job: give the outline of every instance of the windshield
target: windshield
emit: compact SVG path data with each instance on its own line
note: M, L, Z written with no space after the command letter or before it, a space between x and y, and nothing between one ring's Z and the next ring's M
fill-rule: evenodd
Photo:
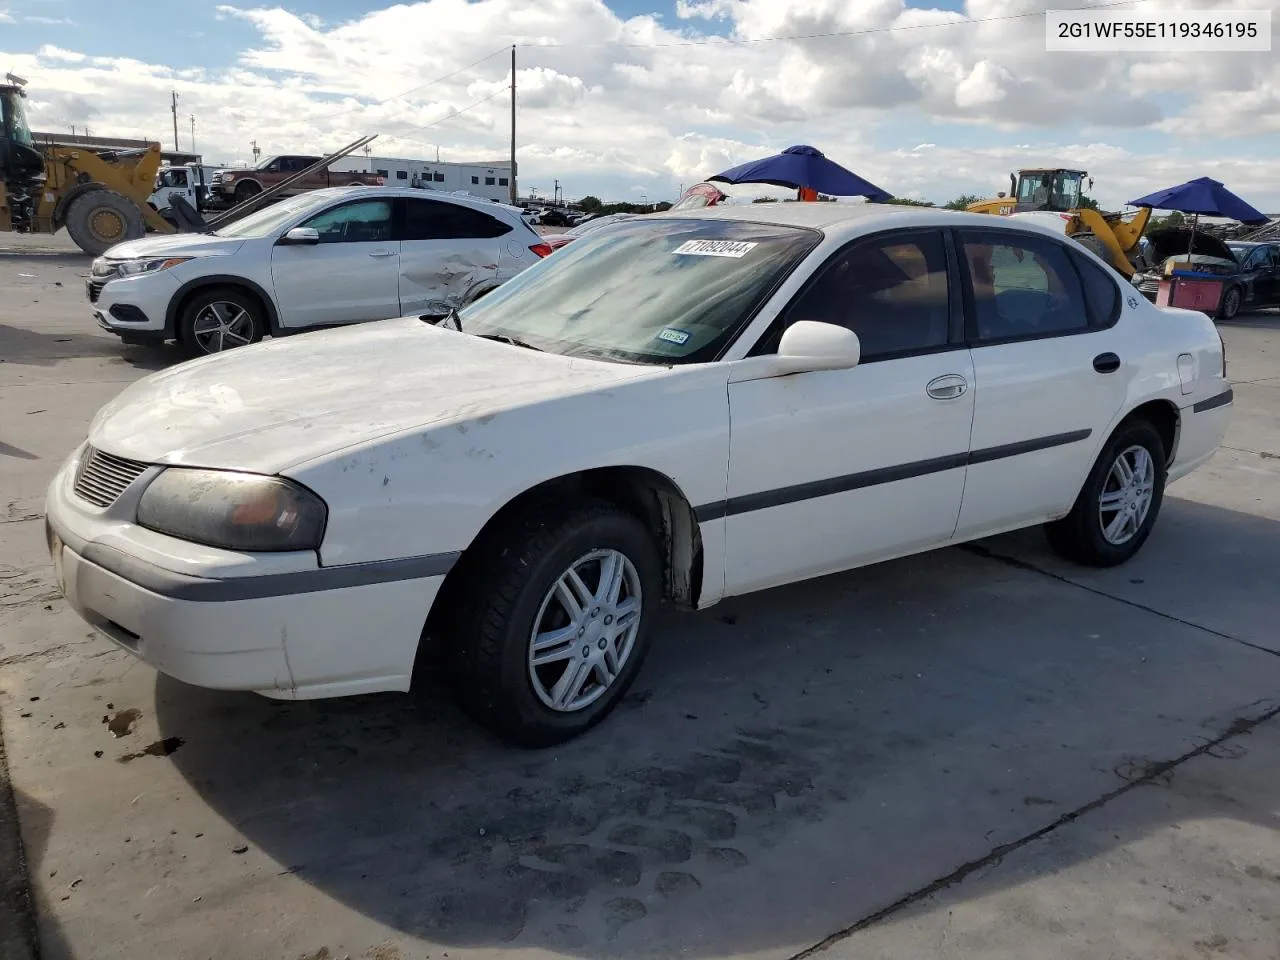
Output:
M287 222L309 210L320 208L335 201L335 197L331 194L319 192L311 192L289 199L280 201L224 227L215 230L214 235L221 237L251 239L267 236Z
M800 228L730 221L645 218L613 224L611 229L577 240L459 312L463 333L511 338L549 352L628 362L666 364L714 361L775 288L822 238L817 232Z
M9 109L9 119L10 135L15 143L25 146L34 146L34 140L29 127L25 112L24 97L15 92L12 96L6 98Z
M603 227L616 223L621 220L629 219L637 215L621 214L612 214L599 217L582 223L564 232L568 235L579 237Z
M264 170L278 158L273 155L262 159L256 164L253 169Z

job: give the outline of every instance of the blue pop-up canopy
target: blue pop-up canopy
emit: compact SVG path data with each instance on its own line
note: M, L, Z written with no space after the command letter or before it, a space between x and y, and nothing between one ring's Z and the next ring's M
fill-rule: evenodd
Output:
M1248 224L1260 224L1268 222L1269 218L1229 190L1220 182L1207 177L1200 177L1176 186L1161 190L1130 202L1130 206L1149 207L1160 210L1171 210L1187 214L1226 217Z
M796 145L787 148L780 154L749 162L725 171L707 179L733 184L761 183L804 190L808 189L832 196L862 196L879 203L891 199L892 195L825 157L822 152L809 145Z

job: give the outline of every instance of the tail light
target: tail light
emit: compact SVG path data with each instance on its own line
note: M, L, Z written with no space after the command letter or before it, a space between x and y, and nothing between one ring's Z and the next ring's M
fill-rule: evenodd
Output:
M545 243L537 243L529 247L530 251L537 255L540 258L544 258L553 253L553 247Z

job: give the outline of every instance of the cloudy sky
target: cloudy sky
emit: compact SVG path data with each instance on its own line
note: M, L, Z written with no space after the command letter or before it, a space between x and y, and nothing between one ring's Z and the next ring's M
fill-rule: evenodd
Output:
M1018 165L1083 166L1095 179L1094 196L1109 206L1198 175L1212 175L1267 211L1280 211L1280 52L1244 54L1046 54L1043 9L1095 4L1101 0L436 0L387 5L385 0L292 0L285 6L112 0L0 0L0 67L27 78L33 125L39 130L78 130L172 141L169 91L179 93L180 145L189 148L194 113L196 147L213 163L247 162L254 138L264 152L324 152L366 133L379 133L375 154L456 160L501 158L508 152L509 45L517 44L520 186L549 193L557 177L569 199L590 193L609 199L674 199L680 186L795 143L810 143L894 194L945 202L962 193L994 194ZM1280 0L1144 0L1116 8L1146 12L1280 7Z

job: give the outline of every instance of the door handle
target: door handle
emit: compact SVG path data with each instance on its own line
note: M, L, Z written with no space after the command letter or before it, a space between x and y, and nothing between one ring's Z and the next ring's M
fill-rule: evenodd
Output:
M1093 368L1100 373L1110 373L1119 369L1121 362L1120 358L1115 353L1107 352L1098 355L1093 360Z
M381 258L395 255L395 251L387 250L376 250L369 253L369 256L375 258Z
M955 399L963 395L967 388L967 382L961 375L944 375L931 380L926 387L927 395L936 400L946 400Z

